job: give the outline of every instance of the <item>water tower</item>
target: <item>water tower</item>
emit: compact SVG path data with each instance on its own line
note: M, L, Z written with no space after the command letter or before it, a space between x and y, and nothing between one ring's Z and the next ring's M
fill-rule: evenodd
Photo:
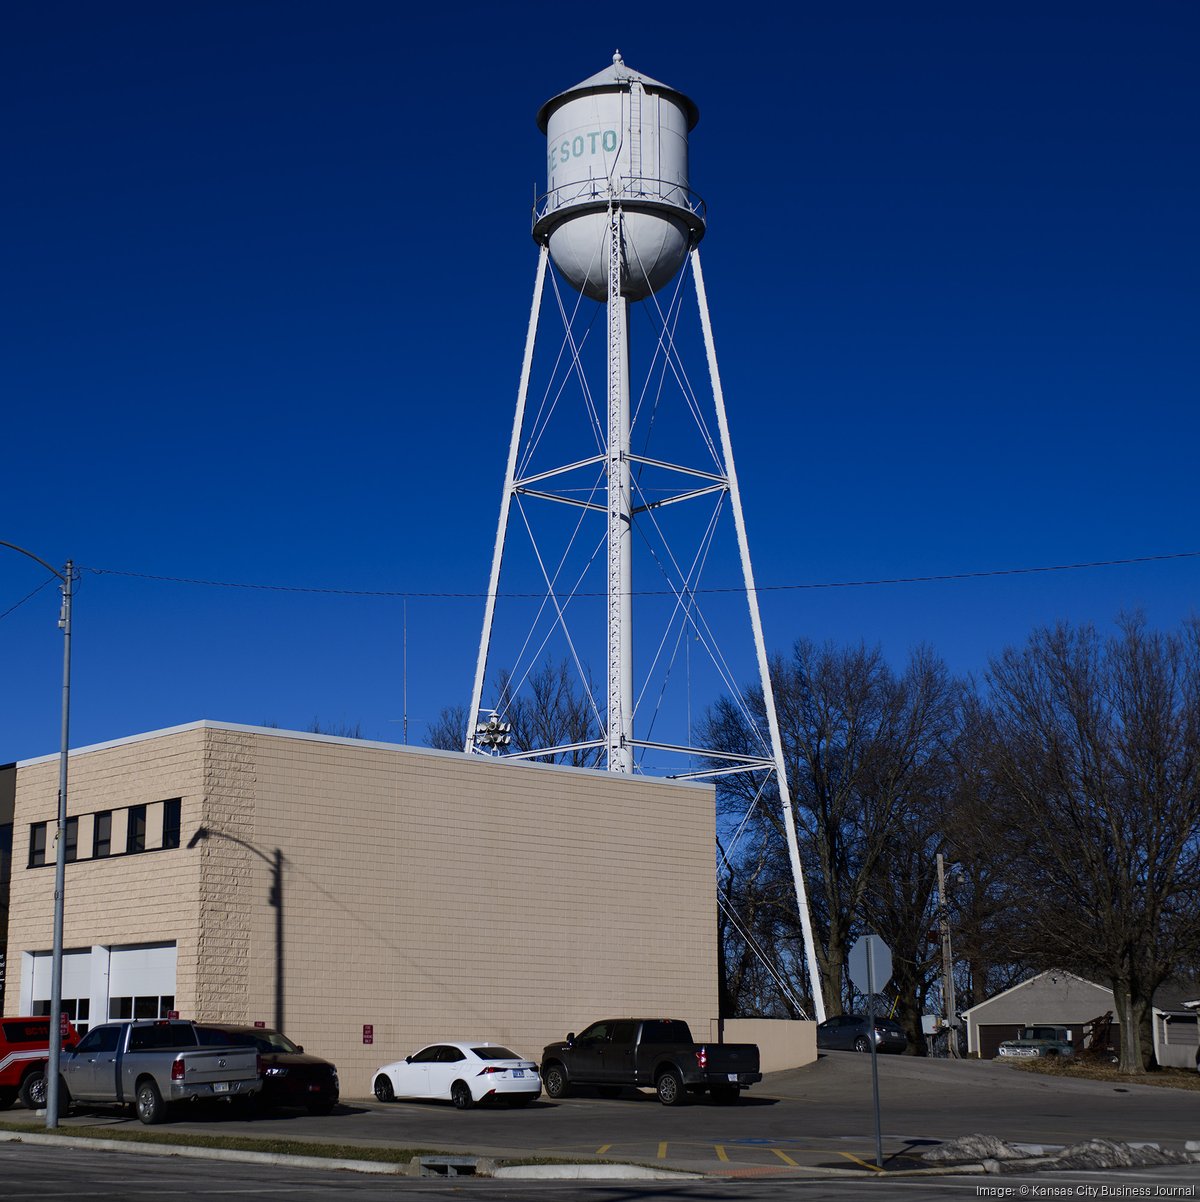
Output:
M706 228L704 204L689 188L689 135L699 120L698 108L686 95L625 65L618 51L610 66L543 104L536 119L546 138L546 191L535 203L532 231L539 255L470 711L466 750L529 759L553 759L591 747L611 773L641 772L638 753L678 754L684 767L667 775L692 780L734 773L774 775L779 792L817 1020L824 1020L814 943L744 521L698 248ZM632 563L635 535L648 528L661 535L660 516L669 506L713 500L729 509L768 728L761 747L744 753L693 746L687 737L669 743L638 736L633 725L645 686L635 678L634 619L639 592ZM563 745L523 746L507 738L503 709L512 697L506 692L485 705L484 691L506 550L514 505L533 500L574 507L605 526L595 546L606 567L606 619L602 641L607 693L596 705L596 735ZM655 356L662 378L682 381L688 407L699 417L700 402L675 339L680 313L660 306L657 294L682 280L681 270L691 267L716 430L702 439L709 461L692 463L674 447L653 457L631 444L631 392L639 384L639 408L648 391L645 378L633 380L630 351L630 305L646 301L658 316ZM529 446L546 441L543 414L560 397L568 377L577 378L589 419L588 441L582 446L555 446L557 460L533 471ZM531 416L526 415L546 279L550 278L565 329L555 362L558 373ZM715 633L702 616L696 568L686 567L669 586L674 595L673 617L687 633L675 645L709 644ZM542 606L566 632L568 609L582 589L562 583L564 559L552 570L538 554L545 594ZM576 315L587 300L603 318L603 381L591 379L582 355L591 327L584 329ZM589 470L596 474L592 488L568 486ZM562 299L558 277L578 294L573 306ZM656 474L661 483L653 493L644 482L645 473ZM525 528L533 538L534 521L522 510ZM569 641L572 658L580 664L577 642Z

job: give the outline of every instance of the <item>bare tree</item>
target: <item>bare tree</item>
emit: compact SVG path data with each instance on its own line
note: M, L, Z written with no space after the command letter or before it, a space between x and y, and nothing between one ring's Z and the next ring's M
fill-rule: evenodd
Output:
M1107 979L1112 984L1121 1031L1121 1072L1140 1072L1149 1060L1148 1035L1154 990L1200 952L1200 687L1200 625L1194 620L1172 635L1150 631L1139 616L1121 618L1118 635L1103 641L1092 627L1059 626L1036 631L1022 649L1009 649L993 662L988 674L993 797L991 843L1005 848L1019 874L1019 889L1010 890L1009 941L1013 951L1034 964L1062 966Z
M865 873L865 888L858 912L863 924L881 935L892 950L892 986L895 1016L908 1033L911 1047L920 1055L927 1051L922 1020L932 988L941 981L940 940L935 937L937 920L936 871L937 854L944 849L946 818L955 787L953 748L959 734L962 688L950 678L943 664L924 649L915 654L899 682L910 717L892 751L901 757L878 789L882 794L895 790L898 798L888 831L873 865Z
M549 660L529 676L525 691L515 694L513 681L507 671L501 672L498 687L500 717L511 725L512 745L515 750L572 746L572 750L534 757L537 762L549 762L581 767L596 767L602 763L606 752L603 745L592 747L573 746L589 742L602 742L602 735L593 702L595 691L590 680L580 687L571 664L565 659L556 664Z
M795 904L789 865L777 841L759 842L745 855L728 857L720 846L718 937L720 1012L722 1017L802 1017L802 1010L794 981L803 971L790 963L795 955Z
M941 806L928 808L912 807L896 825L892 838L886 843L868 883L862 906L865 923L883 938L892 951L892 983L895 1017L907 1032L914 1052L923 1056L927 1049L922 1020L932 988L941 981L941 943L936 937L936 855L943 842L940 832Z
M350 723L346 721L336 722L322 720L319 716L315 716L304 729L309 733L323 734L339 737L360 739L364 737L361 728L361 722L357 721ZM272 728L279 728L279 722L272 720L266 720L261 725Z
M432 748L462 752L466 744L468 728L467 705L457 705L443 708L437 720L429 726L424 739L426 745Z
M956 990L960 1011L1016 985L1030 972L1021 947L1016 946L1011 915L1020 903L1023 887L1016 846L997 836L995 817L1003 801L992 769L996 757L994 729L975 686L964 692L963 719L953 749L956 784L945 818L946 851L954 866L948 906L956 957Z
M361 722L350 723L345 721L335 723L321 720L319 716L315 716L306 728L308 732L330 735L340 737L362 739Z
M902 675L894 673L877 647L838 648L800 640L788 660L774 659L771 672L817 943L818 968L827 1011L843 1013L845 964L850 946L868 918L887 919L882 904L885 860L905 837L905 823L918 826L917 816L934 803L931 790L946 762L946 745L954 720L954 689L943 664L927 649L915 651ZM754 781L744 775L719 778L718 803L726 819L752 812L742 829L755 838L782 847L783 827L776 791L760 797ZM705 720L704 739L714 748L743 751L762 750L765 725L761 693L751 691L748 714L726 698L713 707ZM927 921L908 917L912 931L904 938L915 973L917 945ZM777 856L778 872L787 863Z
M522 691L517 694L515 683L507 670L501 671L496 681L497 715L511 726L511 749L552 748L600 740L599 726L591 699L595 692L589 681L586 687L578 686L571 665L565 660L557 664L548 660L530 675ZM465 706L445 707L426 733L425 741L428 746L446 750L462 751L474 719ZM604 747L599 746L534 757L536 761L560 763L581 767L596 767L603 761Z

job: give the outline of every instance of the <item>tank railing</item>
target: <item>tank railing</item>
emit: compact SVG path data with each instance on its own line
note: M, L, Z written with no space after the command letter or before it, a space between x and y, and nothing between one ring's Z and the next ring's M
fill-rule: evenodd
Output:
M547 216L561 209L585 202L607 203L610 199L618 201L650 201L669 204L684 209L698 217L701 221L705 221L705 201L690 189L674 181L657 179L643 176L623 176L614 181L606 179L589 179L561 186L537 198L533 210L533 222L535 226Z

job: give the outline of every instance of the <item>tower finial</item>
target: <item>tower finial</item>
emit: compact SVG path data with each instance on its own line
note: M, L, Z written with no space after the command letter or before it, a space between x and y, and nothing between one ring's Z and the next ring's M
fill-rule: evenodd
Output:
M623 65L623 60L618 48L614 53L613 58L613 65L618 66Z

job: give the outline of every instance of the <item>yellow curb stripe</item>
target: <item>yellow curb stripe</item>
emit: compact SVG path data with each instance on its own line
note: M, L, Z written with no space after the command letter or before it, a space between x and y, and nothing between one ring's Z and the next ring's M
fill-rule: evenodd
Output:
M724 1162L728 1162L729 1158L723 1145L714 1145L716 1155L719 1160Z
M852 1154L839 1150L838 1154L865 1168L869 1169L874 1172L881 1173L885 1171L875 1164L867 1162Z
M599 1155L603 1155L605 1153L611 1148L612 1144L605 1144L598 1147L595 1154Z
M784 1152L778 1149L772 1149L773 1153L786 1164L793 1167L799 1167L797 1162Z
M667 1149L668 1145L666 1141L659 1143L657 1157L660 1159L665 1159L667 1155Z

